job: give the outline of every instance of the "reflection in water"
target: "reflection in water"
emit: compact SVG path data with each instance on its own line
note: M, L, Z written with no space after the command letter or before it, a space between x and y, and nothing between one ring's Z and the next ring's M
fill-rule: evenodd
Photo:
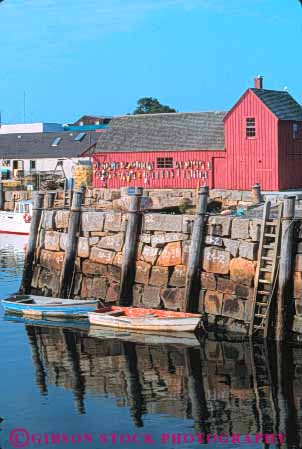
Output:
M175 345L150 345L112 339L104 340L89 337L84 333L76 333L65 329L26 325L36 372L36 380L42 394L47 394L47 385L53 384L73 391L77 409L81 413L85 413L85 393L101 396L108 396L116 398L117 406L129 407L134 424L138 427L144 427L144 416L151 414L164 414L185 419L194 419L195 431L207 434L237 434L246 435L279 433L287 435L287 443L283 446L292 449L301 447L302 435L300 410L302 395L302 347L282 344L244 341L221 341L206 339L197 347L183 347Z
M7 234L0 234L0 269L1 291L5 291L7 294L12 293L15 289L19 287L20 279L21 274L22 274L24 258L28 236L15 235Z
M73 392L75 408L83 416L91 402L87 396L115 398L118 407L127 407L130 411L133 423L138 428L150 426L149 416L162 415L178 418L186 424L180 429L186 429L194 420L194 431L206 434L250 434L280 433L286 435L287 441L282 447L297 449L302 447L301 409L302 403L302 348L297 345L243 341L220 341L209 338L197 345L189 339L183 340L188 345L170 344L161 344L153 338L145 341L141 338L139 342L117 340L112 336L108 339L89 337L80 323L74 324L80 329L75 331L61 327L55 327L55 323L44 323L26 324L26 330L31 350L36 382L43 400L54 385ZM1 295L7 295L18 289L22 270L26 237L0 236L0 265ZM7 358L10 373L15 373L11 368L15 350L20 344L14 339L14 332L20 337L20 327L13 323L0 322L6 334L1 333L2 359ZM0 426L0 433L10 416L18 413L19 399L13 406L1 407L1 415L6 419ZM31 395L30 384L25 378L24 386L17 390L18 395L25 388ZM33 417L39 422L40 404L36 411L32 408ZM19 367L26 368L26 359L19 358ZM69 422L78 423L67 408ZM57 402L48 405L52 414ZM165 421L160 419L162 423L158 428L165 430ZM10 384L3 381L4 389ZM81 417L85 423L87 415ZM262 447L271 447L263 443ZM19 419L24 419L21 412ZM216 448L223 446L217 443ZM11 324L12 328L5 326Z

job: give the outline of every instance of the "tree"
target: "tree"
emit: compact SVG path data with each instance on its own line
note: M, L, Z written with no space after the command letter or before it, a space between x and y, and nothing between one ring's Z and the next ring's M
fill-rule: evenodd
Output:
M139 99L137 102L137 106L133 113L134 115L141 114L147 114L166 113L172 113L177 112L176 110L166 105L162 105L159 101L158 99L150 97L146 97Z

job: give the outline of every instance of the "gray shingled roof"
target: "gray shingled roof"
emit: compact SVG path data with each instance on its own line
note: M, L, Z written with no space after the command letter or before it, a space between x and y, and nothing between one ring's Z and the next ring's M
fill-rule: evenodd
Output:
M302 120L302 107L288 92L284 91L276 91L272 90L251 88L251 89L257 96L271 111L278 119L283 120L295 120L299 121Z
M86 132L84 139L78 142L73 139L80 133L76 132L71 133L67 131L60 133L41 133L7 134L0 135L0 158L5 159L29 159L52 158L70 158L79 156L94 144L99 136L99 133L93 132ZM54 147L51 145L56 137L61 137L62 139L58 146Z
M217 150L224 150L224 125L223 120L226 112L199 112L197 113L176 113L133 115L113 118L110 123L108 128L99 138L96 148L96 152L127 152L154 151Z

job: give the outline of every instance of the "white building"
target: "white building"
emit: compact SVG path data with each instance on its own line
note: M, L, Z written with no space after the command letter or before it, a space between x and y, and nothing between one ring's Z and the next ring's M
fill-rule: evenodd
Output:
M60 132L64 132L64 128L62 124L52 123L25 123L23 124L0 124L0 135L5 134L15 134L36 133Z
M8 133L0 135L0 169L1 179L6 179L23 178L24 176L38 172L49 172L54 170L59 167L63 169L67 178L72 179L74 168L79 162L89 162L90 158L89 154L94 149L99 134L96 132L55 132L51 132L19 133Z

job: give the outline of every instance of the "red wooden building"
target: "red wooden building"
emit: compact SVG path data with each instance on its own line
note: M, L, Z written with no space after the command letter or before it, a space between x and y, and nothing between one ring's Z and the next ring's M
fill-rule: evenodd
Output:
M94 172L94 186L113 188L125 186L143 186L147 188L194 188L204 185L214 188L249 190L257 181L264 190L280 190L302 188L302 111L302 107L285 91L263 90L262 77L257 77L254 88L248 89L228 113L220 112L182 113L127 116L112 119L107 130L100 135L93 158Z

